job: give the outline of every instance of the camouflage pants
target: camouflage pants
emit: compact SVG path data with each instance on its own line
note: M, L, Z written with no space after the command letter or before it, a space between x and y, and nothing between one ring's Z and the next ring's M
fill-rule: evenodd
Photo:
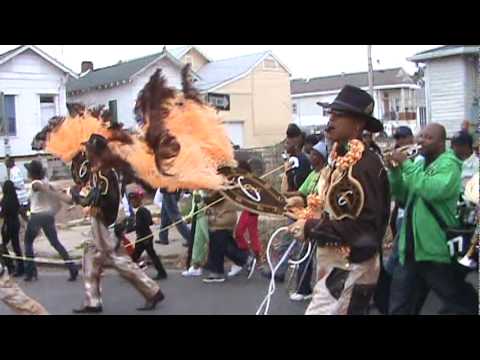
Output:
M348 264L344 258L332 248L318 248L317 255L318 281L314 289L313 297L306 311L306 315L366 315L368 312L369 305L374 293L380 270L379 254L370 259L362 263L352 264Z
M83 266L85 293L85 297L84 306L97 307L102 306L101 289L101 279L104 266L111 266L117 270L121 276L131 283L143 296L147 301L155 296L160 289L157 283L148 277L128 255L122 245L116 250L114 236L108 228L103 225L103 224L93 216L92 221L92 230L93 240L88 241L84 249Z
M19 314L26 315L48 315L47 310L40 304L38 302L27 296L13 279L12 279L4 272L0 277L0 298L8 307L14 311Z

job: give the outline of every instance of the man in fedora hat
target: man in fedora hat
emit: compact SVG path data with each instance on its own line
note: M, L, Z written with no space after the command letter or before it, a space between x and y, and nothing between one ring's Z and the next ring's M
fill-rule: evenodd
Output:
M325 133L334 146L330 155L334 160L329 166L329 173L322 196L324 205L322 217L318 219L301 219L290 226L290 232L300 241L315 241L319 247L320 256L318 282L315 287L313 297L306 314L340 315L345 314L366 314L376 286L380 268L380 248L388 223L390 208L390 198L388 177L380 158L361 143L362 133L365 130L375 133L383 130L383 124L373 116L374 101L370 95L361 89L351 86L345 86L334 101L327 105L331 116ZM340 252L341 248L349 250Z
M120 194L119 181L114 166L119 165L109 150L107 139L101 135L93 134L85 145L86 156L89 163L91 174L90 180L91 190L88 195L84 197L80 196L78 187L73 187L70 191L74 200L82 206L90 208L93 240L87 242L84 252L83 263L85 290L85 299L83 308L74 310L75 313L98 313L103 311L100 280L104 265L111 265L141 293L146 300L146 305L137 310L153 310L158 303L163 300L164 296L157 283L148 277L132 260L125 251L125 249L116 242L112 233L115 228L120 202Z

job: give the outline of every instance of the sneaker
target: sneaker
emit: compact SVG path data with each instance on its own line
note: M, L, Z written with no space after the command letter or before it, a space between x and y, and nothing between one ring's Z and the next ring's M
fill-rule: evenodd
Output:
M217 274L210 274L209 276L203 279L203 282L208 283L221 283L225 281L225 279L223 275Z
M187 277L197 277L202 275L202 268L195 269L192 265L188 270L182 272L182 276Z
M291 301L302 301L311 299L314 296L311 294L305 295L297 293L292 293L294 294L291 294L289 298L290 298Z
M243 269L241 266L236 266L238 265L233 264L229 273L228 272L228 277L233 277L239 274Z

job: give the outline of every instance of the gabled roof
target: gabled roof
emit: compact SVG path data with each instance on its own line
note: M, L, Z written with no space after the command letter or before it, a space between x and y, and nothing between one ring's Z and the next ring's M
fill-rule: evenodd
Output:
M294 94L315 93L319 92L336 91L341 89L347 84L362 88L364 87L368 87L368 72L359 72L357 73L348 73L322 77L312 78L308 80L304 79L295 79L291 80L291 93ZM407 84L415 85L415 83L411 77L401 68L378 70L374 71L374 86L391 86Z
M0 65L10 60L16 56L28 50L30 50L34 52L48 62L59 69L75 78L79 77L76 73L54 58L37 47L33 45L22 45L18 47L8 51L0 55Z
M67 92L80 91L87 91L93 89L112 87L121 85L131 81L132 76L140 73L154 62L166 57L180 68L185 65L178 60L192 48L201 53L195 46L186 46L169 50L164 49L162 52L135 59L99 69L94 69L78 79L67 82ZM289 73L288 69L269 51L216 61L211 61L205 57L209 62L193 74L197 81L194 85L202 92L214 89L246 76L262 61L269 56L273 58Z
M201 52L197 47L189 45L190 46L185 46L172 49L168 50L173 56L179 60L189 51L192 49L196 50L202 56L209 62L213 61L210 59Z
M171 61L176 66L180 68L184 65L179 60L168 51L164 49L162 52L123 62L103 68L95 69L87 73L83 76L75 80L72 80L67 83L67 92L80 91L86 91L94 89L118 86L125 83L132 81L132 77L139 74L153 63L165 58Z
M195 85L200 91L213 90L248 75L259 63L269 56L273 57L286 71L290 73L288 69L269 51L258 53L227 59L211 62L199 69L198 72L201 78Z
M448 46L443 46L426 51L420 52L409 58L407 60L414 62L419 62L436 58L440 58L450 56L466 54L478 54L480 50L480 45L446 45Z

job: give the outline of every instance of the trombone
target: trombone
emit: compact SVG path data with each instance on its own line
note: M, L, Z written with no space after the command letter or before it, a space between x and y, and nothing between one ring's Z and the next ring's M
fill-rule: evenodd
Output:
M407 156L408 159L412 159L416 157L419 153L422 147L421 145L417 144L413 144L409 145L405 145L405 146L394 149L388 150L384 153L384 158L391 163L393 167L397 167L398 165L397 163L389 159L393 153L395 151L399 151Z

